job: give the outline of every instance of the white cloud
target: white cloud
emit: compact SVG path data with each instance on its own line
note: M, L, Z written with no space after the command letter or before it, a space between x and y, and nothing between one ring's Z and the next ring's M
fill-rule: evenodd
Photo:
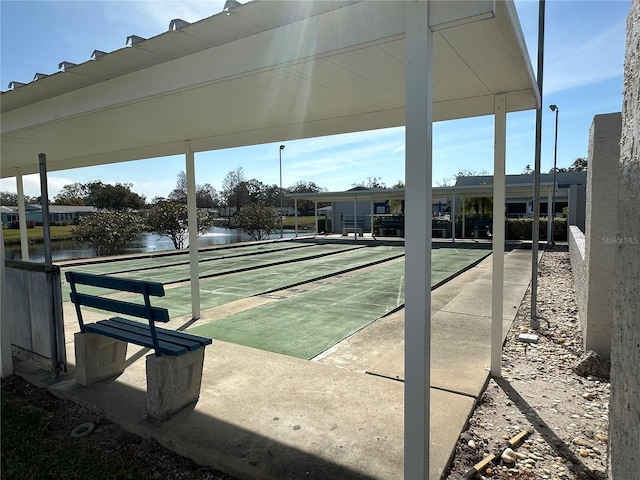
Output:
M577 30L573 29L559 35L546 45L545 66L544 93L548 94L580 86L588 85L623 75L624 47L626 26L624 20L620 20L614 24L593 36L589 35L590 30L588 26L584 28L581 35L575 35Z

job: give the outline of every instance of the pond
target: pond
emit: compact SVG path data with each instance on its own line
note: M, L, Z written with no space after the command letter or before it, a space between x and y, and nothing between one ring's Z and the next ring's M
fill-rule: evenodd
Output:
M121 250L120 254L145 253L160 251L174 250L174 246L168 237L147 233L143 233ZM199 247L250 241L252 239L240 229L231 229L220 227L212 227L208 232L198 238ZM52 241L52 261L57 261L86 258L96 257L94 249L85 244L79 244L74 241ZM29 260L33 262L44 262L44 244L31 244L29 248ZM5 259L20 260L21 256L20 245L7 245L5 249ZM285 230L283 237L288 238L296 237L294 232ZM268 238L280 238L279 231ZM298 232L302 235L306 235L310 232Z

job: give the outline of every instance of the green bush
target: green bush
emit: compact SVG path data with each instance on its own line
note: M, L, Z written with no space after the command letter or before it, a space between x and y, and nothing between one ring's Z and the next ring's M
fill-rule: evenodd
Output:
M533 219L507 219L507 227L506 236L507 240L532 240L532 231ZM554 218L554 236L556 241L567 241L567 218ZM539 240L545 241L547 237L547 218L542 216L539 220Z

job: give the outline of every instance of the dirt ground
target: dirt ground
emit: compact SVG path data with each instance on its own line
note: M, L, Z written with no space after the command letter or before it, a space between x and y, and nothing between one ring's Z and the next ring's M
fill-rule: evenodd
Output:
M481 470L475 478L503 478L564 480L605 478L608 432L608 414L610 386L606 378L578 375L571 369L584 352L567 245L559 245L545 252L539 265L537 314L541 319L540 330L530 330L531 291L527 291L508 336L502 358L502 380L491 379L456 447L455 454L447 480L458 479L478 462L504 445L507 440L524 430L532 431L531 435L517 448L511 448L520 456L515 463L499 462ZM525 344L518 339L520 333L536 333L539 337L538 344Z
M502 379L490 381L457 445L447 480L458 479L478 462L504 445L507 440L525 429L532 432L525 442L513 449L520 457L513 464L501 461L482 469L474 478L501 479L505 478L565 480L582 479L603 479L606 465L609 393L609 384L606 378L578 376L571 368L583 352L567 246L559 245L545 252L539 265L538 314L541 318L541 328L534 332L540 337L537 344L525 344L518 340L519 333L534 333L529 329L530 309L530 291L524 298L503 350ZM235 480L214 469L202 467L167 450L151 440L142 439L123 430L100 415L68 401L58 400L45 390L36 388L14 376L3 382L2 389L10 391L48 412L52 412L51 441L69 435L74 428L85 422L93 422L97 428L83 439L98 448L111 452L115 450L144 462L156 478L179 479Z

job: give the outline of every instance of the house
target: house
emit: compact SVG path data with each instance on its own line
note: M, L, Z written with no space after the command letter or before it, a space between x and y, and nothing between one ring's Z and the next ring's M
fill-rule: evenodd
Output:
M97 212L96 207L92 206L49 205L49 221L53 224L76 224L79 218ZM15 223L17 229L17 222L19 222L19 208L16 206L1 206L2 224L4 226L10 227ZM27 222L31 221L38 225L42 225L42 207L39 205L25 205L25 217Z

